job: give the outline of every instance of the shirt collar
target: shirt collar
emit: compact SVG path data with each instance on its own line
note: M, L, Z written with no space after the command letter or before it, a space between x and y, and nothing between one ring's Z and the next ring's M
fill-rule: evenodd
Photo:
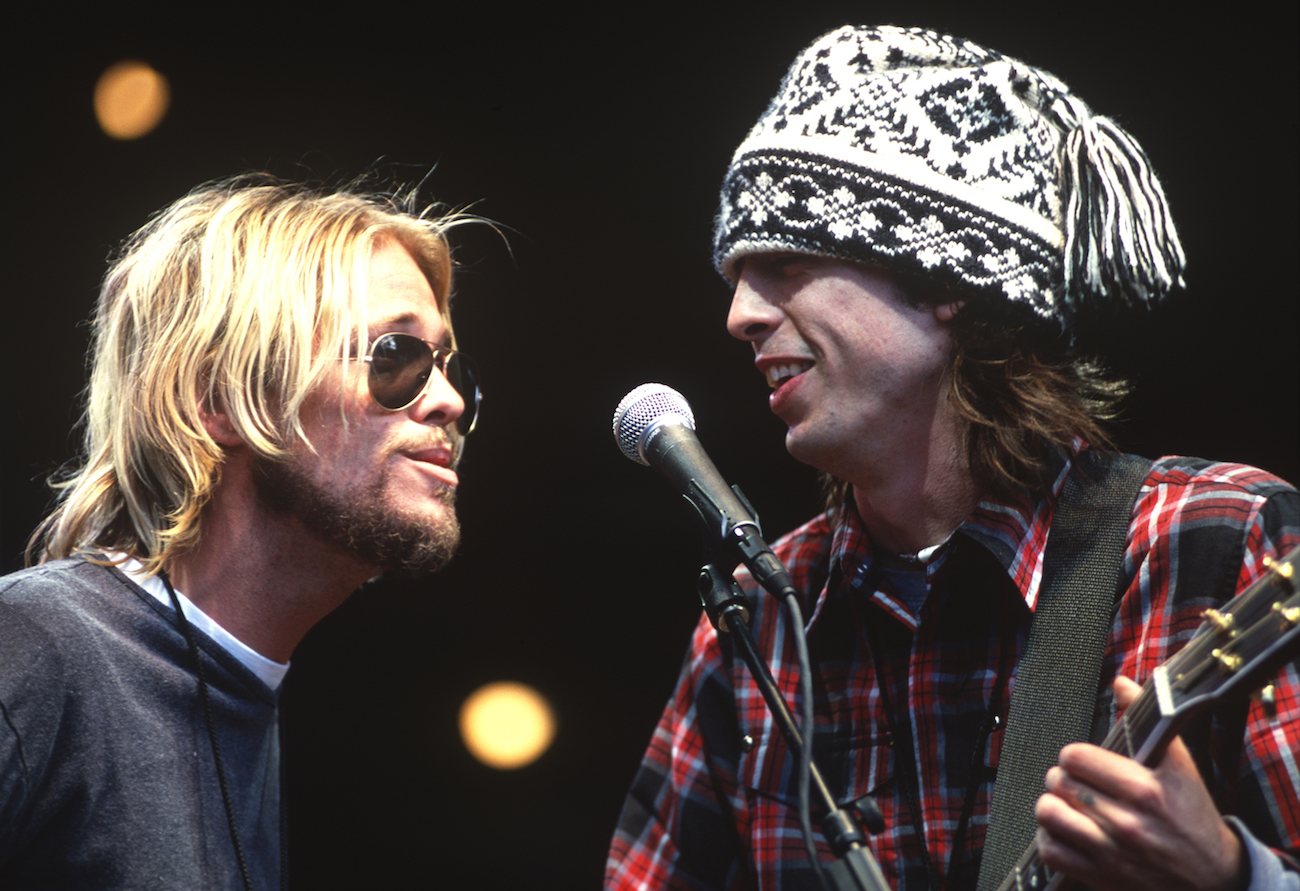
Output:
M1073 459L1084 446L1077 441L1070 452L1056 452L1048 468L1052 482L1048 493L1036 497L1024 488L1007 498L985 497L945 542L918 555L930 579L942 568L954 537L960 534L987 549L1003 567L1030 609L1034 609L1041 585L1044 552L1058 496L1074 463ZM832 540L832 565L838 567L841 579L853 579L869 572L872 561L871 544L852 500L848 497Z

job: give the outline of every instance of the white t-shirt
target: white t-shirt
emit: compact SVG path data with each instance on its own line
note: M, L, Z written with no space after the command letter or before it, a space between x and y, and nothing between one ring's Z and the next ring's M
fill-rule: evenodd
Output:
M289 663L278 663L256 652L227 631L195 605L178 589L176 593L185 618L193 625L219 644L272 689L278 688L289 668ZM174 607L162 578L146 575L143 565L133 558L128 558L118 566L132 581L169 608ZM107 554L111 560L123 555L117 554Z

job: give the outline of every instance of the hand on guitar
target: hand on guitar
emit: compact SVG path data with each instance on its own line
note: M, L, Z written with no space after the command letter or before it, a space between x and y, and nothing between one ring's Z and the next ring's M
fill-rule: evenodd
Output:
M1089 744L1074 744L1062 749L1059 764L1046 775L1046 792L1036 805L1039 854L1048 867L1104 891L1186 888L1207 891L1233 891L1240 886L1243 844L1218 812L1182 740L1175 737L1159 765L1152 770L1117 753ZM1122 676L1114 684L1117 706L1127 708L1142 688Z

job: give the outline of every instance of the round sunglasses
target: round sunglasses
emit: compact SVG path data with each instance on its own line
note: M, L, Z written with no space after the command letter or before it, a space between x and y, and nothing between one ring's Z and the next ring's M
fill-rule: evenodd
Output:
M368 383L371 396L381 407L393 411L405 409L415 402L427 389L432 372L435 366L464 401L464 410L454 424L462 437L473 430L481 401L477 370L472 360L461 352L426 342L412 335L401 333L387 333L374 340L364 360L369 363Z

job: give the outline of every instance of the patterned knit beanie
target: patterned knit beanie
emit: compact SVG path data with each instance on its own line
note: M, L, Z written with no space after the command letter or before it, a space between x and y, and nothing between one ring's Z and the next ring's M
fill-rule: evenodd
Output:
M821 37L795 60L774 100L734 154L723 185L714 243L714 265L734 283L738 259L755 252L792 251L875 263L946 286L975 299L995 298L1031 309L1036 316L1072 332L1079 310L1128 305L1149 306L1181 282L1184 257L1161 189L1141 148L1111 120L1095 115L1054 76L967 41L923 30L888 27L845 27Z

